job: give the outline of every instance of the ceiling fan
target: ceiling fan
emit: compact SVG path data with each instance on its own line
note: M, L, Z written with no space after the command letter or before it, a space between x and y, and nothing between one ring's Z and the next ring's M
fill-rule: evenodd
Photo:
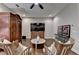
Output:
M44 9L43 5L39 3L37 5L42 9ZM32 8L37 4L33 3L30 7L30 9L34 9Z

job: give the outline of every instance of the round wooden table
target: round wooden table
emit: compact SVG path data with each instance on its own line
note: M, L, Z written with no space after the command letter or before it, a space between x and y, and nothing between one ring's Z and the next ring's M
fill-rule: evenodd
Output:
M43 39L36 40L38 39L33 39L31 40L32 46L32 50L33 54L38 54L43 52L44 44L45 44L45 40Z

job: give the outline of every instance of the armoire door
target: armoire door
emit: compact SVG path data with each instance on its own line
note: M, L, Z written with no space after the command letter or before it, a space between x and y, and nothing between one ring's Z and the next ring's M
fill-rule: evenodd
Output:
M15 41L16 39L16 19L15 15L11 14L10 21L10 41Z
M20 42L21 40L21 34L22 30L21 32L22 27L22 23L21 19L19 15L16 15L17 20L15 21L17 22L16 25L16 37Z

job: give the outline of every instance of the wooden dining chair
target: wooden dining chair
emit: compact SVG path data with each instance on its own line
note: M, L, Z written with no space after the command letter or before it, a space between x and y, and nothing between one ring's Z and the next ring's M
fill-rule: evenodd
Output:
M45 48L45 53L49 55L56 55L57 51L54 45L56 43L54 42L50 45L52 46L47 47L46 45Z
M64 45L63 49L62 50L61 55L68 55L69 51L71 51L71 49L73 46L73 44L68 44L70 45Z
M70 44L64 46L63 51L62 49L61 56L63 54L64 55L68 55L72 48L75 43L75 40L71 38L70 40Z
M13 43L12 42L12 46L10 46L6 47L7 53L9 55L28 55L29 53L29 48L25 46L20 43L15 44ZM16 47L16 45L17 45L17 46Z

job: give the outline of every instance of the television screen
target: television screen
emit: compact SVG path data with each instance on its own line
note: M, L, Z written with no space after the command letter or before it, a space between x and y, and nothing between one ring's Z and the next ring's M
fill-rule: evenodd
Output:
M58 31L57 32L58 36L60 36L64 38L70 38L70 25L61 25L63 26L58 26Z
M45 24L43 23L31 23L31 31L45 31Z
M62 42L64 42L64 43L68 41L70 37L70 28L71 30L70 25L61 25L63 26L58 26L57 34L56 38Z
M70 25L65 25L64 24L63 29L62 33L63 31L62 36L66 38L70 38Z

